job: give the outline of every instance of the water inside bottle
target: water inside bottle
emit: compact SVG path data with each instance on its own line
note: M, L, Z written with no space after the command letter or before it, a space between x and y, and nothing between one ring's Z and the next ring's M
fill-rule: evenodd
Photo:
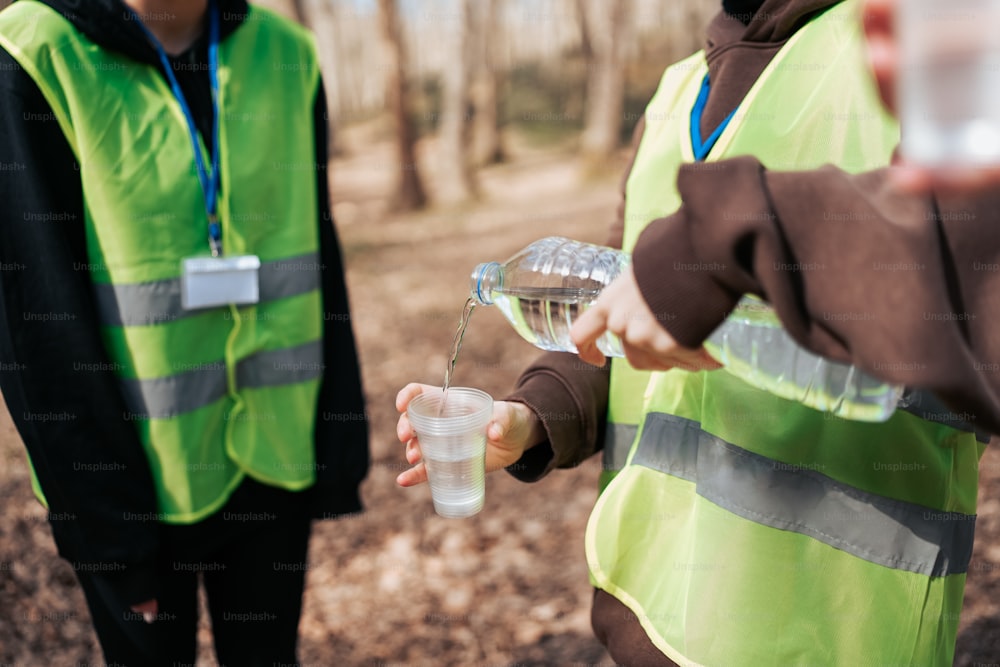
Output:
M891 416L902 393L902 387L890 384L867 374L855 367L822 358L797 345L783 327L777 315L769 305L751 297L744 297L725 324L717 329L705 343L706 350L724 366L726 371L754 386L774 394L844 418L878 422L884 421Z
M535 288L504 289L493 294L494 303L502 310L519 334L534 345L544 350L578 352L570 336L572 325L600 294L600 289L539 287ZM597 346L606 356L623 356L620 342L613 334L607 333L598 340Z

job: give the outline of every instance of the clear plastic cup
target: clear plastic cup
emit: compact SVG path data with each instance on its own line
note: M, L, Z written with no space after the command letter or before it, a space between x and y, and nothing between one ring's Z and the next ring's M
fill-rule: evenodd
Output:
M419 440L423 460L426 467L435 511L440 516L450 518L465 518L476 514L482 509L485 495L485 466L486 428L492 418L493 400L490 395L478 389L451 386L447 392L430 391L421 394L410 401L407 410L408 418Z
M900 62L898 91L902 138L901 151L908 161L930 167L1000 165L1000 0L906 0L898 3L897 31L899 35Z

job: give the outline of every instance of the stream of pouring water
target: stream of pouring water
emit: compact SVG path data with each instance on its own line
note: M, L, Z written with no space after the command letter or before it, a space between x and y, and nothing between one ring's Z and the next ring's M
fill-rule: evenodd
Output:
M447 362L443 387L443 395L439 410L439 417L443 414L447 402L448 392L451 382L455 366L462 344L466 329L476 304L475 300L470 297L466 302L464 306L456 334L454 338L448 363Z

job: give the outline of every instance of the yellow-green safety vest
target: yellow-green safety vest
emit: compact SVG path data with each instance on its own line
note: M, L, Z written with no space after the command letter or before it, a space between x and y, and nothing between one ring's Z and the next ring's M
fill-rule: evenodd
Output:
M190 137L180 106L158 68L98 47L55 10L33 0L21 0L0 14L0 43L39 86L78 161L83 191L89 269L98 305L102 336L153 473L162 521L192 523L220 508L246 475L270 485L298 491L315 483L314 429L319 383L323 366L317 190L313 111L320 76L312 38L304 29L273 13L251 5L246 21L219 45L219 141L221 180L219 215L226 255L256 254L260 259L258 304L187 311L180 306L181 258L208 254L206 211Z
M754 85L705 159L706 163L750 153L771 170L801 170L832 164L852 173L887 165L898 136L898 125L883 110L873 92L861 54L864 46L854 24L858 10L855 2L845 2L810 22L791 38ZM627 183L623 249L631 251L640 233L650 221L674 213L682 204L675 185L678 165L696 161L688 136L691 111L707 68L703 51L667 68L658 90L659 103L646 109L642 151L638 154ZM600 486L603 490L624 465L641 420L640 402L632 399L647 386L650 374L633 368L621 358L612 360L609 401ZM830 95L819 100L812 96L844 82L846 96ZM835 30L835 23L853 23ZM844 81L831 82L838 73Z
M844 420L755 389L724 371L704 373L669 372L626 376L619 365L613 375L610 415L622 426L639 425L624 467L600 495L586 530L586 550L592 581L634 611L650 639L665 654L681 665L950 665L974 531L978 459L984 448L958 417L928 402L900 409L884 425ZM774 170L809 169L829 162L851 172L887 165L898 138L897 125L883 112L866 62L858 2L850 0L815 17L782 47L746 96L706 159L753 155ZM694 160L689 133L689 116L708 68L701 52L668 68L645 114L646 128L627 186L625 237L628 248L649 221L673 212L680 205L673 181L680 165Z

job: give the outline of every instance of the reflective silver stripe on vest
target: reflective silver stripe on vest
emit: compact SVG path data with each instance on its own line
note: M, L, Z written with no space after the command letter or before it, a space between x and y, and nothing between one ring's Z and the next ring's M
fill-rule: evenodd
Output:
M170 322L201 312L197 310L184 310L181 305L181 284L179 278L165 280L121 285L95 284L100 321L102 326L147 326ZM304 255L262 263L258 272L260 301L264 302L295 296L319 288L320 282L320 264L317 252Z
M809 536L821 542L872 563L927 576L942 576L966 572L971 557L976 515L942 511L865 492L799 465L786 464L745 450L701 430L698 422L662 413L647 414L641 441L631 463L651 468L695 483L698 495L735 514L756 523Z
M243 388L258 388L303 382L320 377L323 370L321 341L315 341L297 347L259 352L239 362L236 369L237 386Z
M169 418L209 405L224 397L227 392L226 366L222 360L201 365L172 376L145 380L125 379L121 381L126 403L131 411L131 419ZM259 352L238 362L236 370L237 386L241 388L258 388L278 386L303 382L321 377L323 369L321 341L314 341L296 347Z
M604 440L602 459L604 471L619 471L624 467L627 457L638 431L638 425L609 423Z
M226 375L224 361L202 364L196 368L166 377L142 380L134 379L120 379L125 401L131 412L130 419L167 418L189 412L214 402L226 394Z

